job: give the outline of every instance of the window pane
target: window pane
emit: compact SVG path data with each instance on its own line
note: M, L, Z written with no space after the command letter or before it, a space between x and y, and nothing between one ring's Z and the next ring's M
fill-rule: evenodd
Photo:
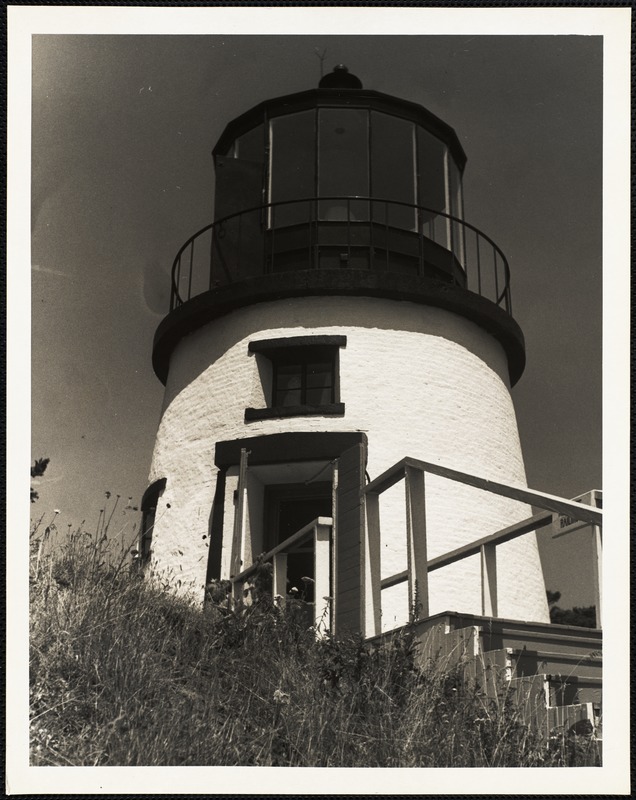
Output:
M331 362L309 362L307 366L307 387L312 388L316 387L331 386L333 370Z
M369 196L368 115L367 110L342 108L327 109L319 111L319 138L318 165L319 173L318 190L319 196ZM327 220L361 220L368 219L368 203L360 202L325 201L320 204L320 218Z
M306 401L307 405L317 406L333 403L333 390L329 385L324 387L314 388L308 388L306 394Z
M280 365L277 372L277 389L295 389L301 387L301 376L302 368L300 364L287 364L283 365Z
M301 389L299 388L287 391L283 390L276 392L274 403L275 406L285 406L300 405L302 401Z
M273 119L271 123L270 200L274 202L306 198L315 196L315 111L311 110ZM272 226L276 227L307 221L307 204L277 206L272 213Z
M373 197L404 202L412 204L416 204L415 185L414 142L414 126L411 122L381 113L371 112L371 184ZM410 230L415 226L415 210L397 205L374 203L373 216L375 221Z
M276 380L274 390L274 406L282 406L299 405L302 401L302 366L299 362L295 364L279 364L276 370Z

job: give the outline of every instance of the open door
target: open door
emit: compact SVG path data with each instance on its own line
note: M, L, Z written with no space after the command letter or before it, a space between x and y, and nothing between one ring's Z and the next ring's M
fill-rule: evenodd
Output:
M367 455L366 443L361 442L342 452L337 461L336 511L334 521L335 557L335 633L360 632L361 583L362 579L361 550L362 538L364 534L364 507L361 492L364 485Z
M265 550L270 550L319 517L332 517L332 483L327 481L307 484L276 484L265 488ZM315 581L314 568L314 542L306 542L293 551L289 552L287 558L287 592L294 587L306 602L314 602L313 582L302 581L305 576Z

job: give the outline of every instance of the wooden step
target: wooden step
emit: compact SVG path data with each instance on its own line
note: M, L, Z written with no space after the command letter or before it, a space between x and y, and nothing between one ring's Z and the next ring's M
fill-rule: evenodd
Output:
M514 668L518 677L542 673L548 673L559 676L564 680L575 677L579 679L590 678L600 678L602 674L602 660L598 655L582 657L578 654L558 651L532 650L525 648L507 648L510 652L515 661Z
M562 631L553 631L525 629L521 627L515 628L504 626L495 631L489 630L486 626L480 625L483 650L498 649L502 647L532 648L549 650L565 653L576 653L581 655L594 657L600 655L602 648L602 639L600 635L594 636L583 633L579 635L571 633L571 629Z
M543 696L546 706L560 706L580 704L590 702L599 707L602 701L602 682L600 678L579 679L573 676L565 680L564 676L539 673L531 676L514 676L510 681L511 687L519 690L525 699L528 691L532 690L535 694L539 693Z
M476 625L483 629L482 639L484 649L497 649L508 646L522 646L532 642L543 642L546 646L550 643L557 641L564 643L558 650L572 651L586 650L590 652L601 650L602 644L602 630L569 625L518 620L499 617L488 617L447 611L430 618L422 623L432 623L436 620L443 620L449 630ZM545 649L556 649L551 646Z

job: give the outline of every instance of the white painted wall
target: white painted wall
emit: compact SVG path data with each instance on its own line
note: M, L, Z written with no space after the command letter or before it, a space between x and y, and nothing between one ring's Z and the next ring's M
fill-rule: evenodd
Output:
M208 554L208 530L215 485L214 449L216 441L291 431L365 431L369 441L368 471L372 479L406 454L488 478L525 485L525 476L503 349L493 337L459 315L413 303L361 297L306 297L259 304L241 309L205 326L182 340L173 354L149 480L165 477L168 483L158 506L153 541L153 567L170 567L191 590L202 593ZM244 422L245 407L265 407L262 379L254 355L248 353L249 340L312 334L346 334L348 346L340 349L340 398L346 409L344 417L301 417ZM530 509L523 504L431 476L427 478L428 557L433 557L530 515ZM534 535L500 547L498 562L500 597L499 615L548 622L545 590ZM479 559L474 558L432 574L430 612L448 610L481 613ZM382 501L383 576L405 569L403 494L400 484ZM394 608L388 597L383 609L383 627L403 623L407 610ZM231 538L232 528L228 518L233 510L226 508L225 536Z

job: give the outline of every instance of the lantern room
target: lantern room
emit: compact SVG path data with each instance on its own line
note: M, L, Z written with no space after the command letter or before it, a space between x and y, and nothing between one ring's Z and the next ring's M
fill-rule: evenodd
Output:
M465 285L461 179L466 157L453 130L423 107L367 89L341 65L321 80L318 89L267 101L230 123L214 150L216 173L215 220L224 222L226 231L216 256L234 271L249 269L247 262L262 247L266 271L276 272L308 267L377 269L427 275Z

